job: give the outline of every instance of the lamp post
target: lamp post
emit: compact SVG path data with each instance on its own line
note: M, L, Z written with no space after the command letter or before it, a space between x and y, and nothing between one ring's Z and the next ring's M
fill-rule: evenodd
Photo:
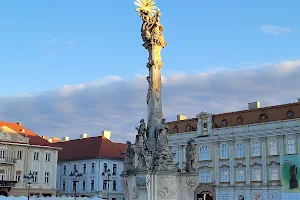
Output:
M74 199L76 200L77 195L76 192L76 185L78 181L79 183L79 179L82 175L81 172L80 174L76 168L73 173L72 171L69 176L74 179L72 180L73 182L74 194L75 192L74 196L75 195Z
M106 189L108 189L107 198L109 200L109 196L110 184L111 181L115 180L116 176L116 174L114 171L112 174L109 168L108 170L103 172L102 175L103 180L106 184L107 183L108 188Z
M28 175L24 175L23 179L24 177L24 182L27 183L28 187L28 192L27 199L29 200L30 198L30 193L31 185L33 182L34 177L32 173L31 174L31 170Z

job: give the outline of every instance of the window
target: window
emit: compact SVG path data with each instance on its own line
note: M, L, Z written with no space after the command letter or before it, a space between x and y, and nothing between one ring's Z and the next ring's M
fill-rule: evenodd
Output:
M241 158L244 157L243 144L241 143L237 143L236 146L236 156L237 158Z
M21 182L21 173L22 172L18 171L16 173L16 180L17 182Z
M117 165L115 164L113 164L113 174L116 175L117 171Z
M48 183L47 184L49 183L50 172L45 172L44 183Z
M86 173L86 164L83 164L83 173Z
M200 183L210 183L211 181L211 170L200 170Z
M39 159L39 152L34 152L33 155L34 153L33 158L33 160L38 161Z
M91 173L94 173L95 171L95 164L93 162L91 168Z
M38 172L34 172L32 173L33 175L33 183L38 183Z
M245 200L245 195L238 195L238 200Z
M104 163L104 172L107 172L107 163Z
M50 153L46 153L45 160L45 161L50 162L51 160L51 154Z
M278 155L277 150L277 141L275 140L273 140L269 142L269 155Z
M223 159L227 159L228 157L228 145L224 143L225 144L221 144L221 158Z
M105 181L103 181L103 190L107 190L107 182Z
M82 190L85 191L86 189L86 182L84 180L82 183Z
M200 146L200 160L210 160L210 146L208 145L204 145Z
M221 172L221 182L229 182L229 169L222 169Z
M261 181L261 170L259 169L253 169L253 180L256 181Z
M254 197L254 200L261 200L261 195L260 194L256 194L252 197Z
M66 185L65 181L63 181L62 186L62 190L65 191L66 189Z
M91 190L94 190L94 180L91 180Z
M252 156L260 156L260 143L258 141L254 141L252 144Z
M116 181L115 179L113 182L113 190L117 190L117 186Z
M67 169L65 165L63 169L63 174L66 175L66 169Z
M75 166L74 164L73 169L76 170L77 168L76 164Z
M222 195L222 200L229 200L229 195Z
M1 181L5 180L5 174L1 173L0 174L0 180L3 180Z
M270 170L270 174L271 180L278 180L279 176L278 173L278 169L276 168L271 168Z
M242 169L238 169L236 173L237 173L237 178L236 176L237 181L242 182L244 181L244 170Z
M178 163L178 150L177 149L173 149L172 152L174 154L173 158L173 162L176 163Z
M22 152L23 151L19 150L17 152L17 159L22 160Z
M0 159L5 159L6 155L6 150L0 150Z
M293 137L289 137L287 140L287 154L294 154L296 153L295 149L296 151L295 144L295 139Z

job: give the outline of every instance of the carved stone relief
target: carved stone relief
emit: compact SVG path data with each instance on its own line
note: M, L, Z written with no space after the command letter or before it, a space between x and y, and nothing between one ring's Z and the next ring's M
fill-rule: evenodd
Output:
M176 198L177 194L176 185L176 181L175 179L167 178L162 178L158 180L158 196L159 196L163 199L171 199Z
M138 197L138 190L136 186L135 185L132 189L132 194L131 199L137 199Z
M193 186L197 184L198 182L198 178L193 177L189 177L186 182L187 182L188 185Z

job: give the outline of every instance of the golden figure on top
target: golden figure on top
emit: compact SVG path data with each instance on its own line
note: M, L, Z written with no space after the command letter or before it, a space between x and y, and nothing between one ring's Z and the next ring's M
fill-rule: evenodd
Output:
M138 12L144 11L148 11L149 12L151 16L155 16L154 15L156 12L157 7L155 5L155 1L151 0L136 0L134 3L134 4L139 7L135 10Z

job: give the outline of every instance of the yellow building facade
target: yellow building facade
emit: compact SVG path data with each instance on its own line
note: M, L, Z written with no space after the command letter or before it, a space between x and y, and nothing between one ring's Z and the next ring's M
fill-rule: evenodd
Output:
M18 123L0 122L0 195L5 196L27 196L28 192L32 196L56 196L56 178L57 168L58 150L62 148L52 147L50 143L40 137L29 130L23 127ZM31 180L31 184L29 189L23 175L28 175L30 171L34 177Z
M184 116L178 116L178 120L173 122L168 122L170 129L169 133L170 145L174 154L174 162L178 163L179 167L183 170L185 166L185 149L187 142L190 138L194 138L197 149L197 161L196 166L199 171L199 185L195 192L195 199L201 198L223 200L244 200L261 199L278 200L282 199L281 172L281 164L285 155L299 155L300 151L300 102L295 103L261 108L259 102L249 103L249 109L235 112L218 114L216 115L205 112L200 113L196 118L186 120Z

